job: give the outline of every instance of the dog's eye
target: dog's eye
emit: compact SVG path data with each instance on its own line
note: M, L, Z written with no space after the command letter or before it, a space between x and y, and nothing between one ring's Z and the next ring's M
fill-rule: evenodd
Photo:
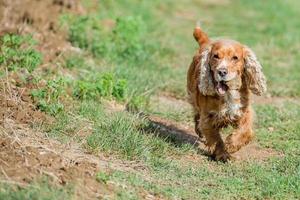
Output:
M238 57L237 56L233 56L232 59L233 60L238 60Z
M219 59L219 58L218 54L214 54L213 56L215 59Z

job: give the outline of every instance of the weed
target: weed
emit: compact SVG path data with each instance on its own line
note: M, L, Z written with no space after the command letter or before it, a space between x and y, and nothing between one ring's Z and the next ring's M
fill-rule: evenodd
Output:
M83 16L85 17L81 16L83 17L79 17L74 21L72 26L70 26L69 33L69 39L72 44L76 46L84 49L88 48L90 41L88 41L88 39L90 35L87 35L89 31L88 29L87 31L87 24L90 22L89 17Z
M110 175L104 172L99 172L98 174L97 172L96 179L98 181L106 184L109 179L110 179Z
M84 58L78 55L75 56L76 55L71 56L67 58L66 57L65 64L64 66L69 69L77 68L81 68L85 65L85 61Z
M71 25L70 23L69 30L69 39L72 44L80 48L92 51L94 55L100 55L106 50L103 46L104 40L100 40L103 39L102 34L102 29L100 25L99 24L99 18L96 17L98 16L87 15L85 16L74 16L69 18Z
M75 84L73 94L76 98L81 99L95 99L103 97L110 98L114 98L121 101L122 99L123 101L126 96L126 91L127 87L126 80L124 79L118 79L111 73L107 73L103 74L99 74L92 76L89 78L85 80L78 80Z
M64 109L64 105L61 102L61 96L65 91L64 87L65 85L65 80L62 78L52 80L48 80L45 86L39 89L32 90L31 94L33 98L37 104L37 108L42 111L54 116L56 115Z
M34 49L35 42L32 38L31 36L27 36L13 35L7 34L3 36L2 35L0 42L1 46L0 53L1 54L0 61L0 65L7 67L8 71L13 71L22 68L26 69L30 72L31 72L41 63L42 59L42 57L40 53L35 50Z
M145 35L146 29L145 24L140 17L135 17L129 16L131 17L119 18L117 19L115 28L114 28L112 36L112 40L111 38L113 44L112 51L117 53L115 54L116 58L114 59L135 59L133 60L139 59L143 59L146 53L147 47L145 44L146 40Z
M105 34L102 29L101 25L99 25L100 17L96 15L96 16L87 15L85 16L75 17L69 29L69 38L73 45L77 46L83 49L89 50L93 55L97 57L104 56L109 56L109 58L120 61L126 59L138 59L144 55L145 47L145 37L144 39L145 25L140 17L132 17L118 18L116 21L116 25L110 34Z
M149 96L143 95L133 94L129 101L127 105L127 109L132 112L137 112L146 108L149 103L150 99Z

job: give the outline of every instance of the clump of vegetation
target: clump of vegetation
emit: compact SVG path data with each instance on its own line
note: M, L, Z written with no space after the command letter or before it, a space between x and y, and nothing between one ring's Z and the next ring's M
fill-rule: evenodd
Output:
M150 159L154 156L159 157L166 155L166 151L171 147L161 139L153 135L144 135L142 129L142 128L147 126L146 121L139 118L139 116L126 113L116 113L109 116L105 114L98 116L97 125L94 131L87 139L87 143L88 147L94 150L102 150L110 152L118 153L128 159L132 159L137 158L146 160Z
M117 58L126 59L138 59L142 57L144 53L147 49L146 38L145 39L146 35L145 36L146 30L145 24L143 21L140 17L134 17L131 16L123 18L118 18L116 21L116 25L114 29L113 28L112 36L111 40L113 45L111 50L116 53Z
M97 172L96 179L98 182L101 182L106 184L109 180L110 178L110 175L107 173L103 172L99 172L98 174Z
M65 79L61 77L52 80L48 80L43 86L36 89L32 90L31 95L36 103L38 109L51 115L55 116L63 111L64 109L63 99L68 98L72 98L72 96L77 100L100 100L101 98L114 99L120 101L124 101L126 97L127 83L125 79L119 79L112 73L104 73L102 74L91 75L86 79L82 79L76 80L69 82ZM71 95L67 93L68 90L73 91Z
M34 47L36 43L32 38L31 36L23 36L11 34L7 34L2 37L1 36L0 43L1 46L0 51L1 56L0 59L0 64L1 66L5 66L9 71L13 71L22 68L26 69L30 72L32 72L42 61L42 57L40 53L34 49Z
M66 58L64 67L69 68L67 69L79 68L83 67L85 65L85 61L83 57L76 55L78 56L73 55L71 56Z
M143 95L134 94L129 100L127 104L127 110L131 111L132 112L138 112L142 109L146 107L149 103L150 99L149 96Z
M121 101L125 99L126 95L127 83L125 79L120 79L116 78L114 74L110 73L106 73L102 74L98 74L87 79L83 79L76 81L74 88L73 94L76 98L81 99L98 99L102 97L110 98L114 98Z
M62 95L65 91L65 80L62 78L52 80L48 80L45 86L39 89L32 90L31 94L34 99L37 103L37 108L42 111L54 116L63 111L64 107L64 106L61 102Z
M115 27L109 32L104 32L99 21L101 20L100 16L80 16L73 19L69 28L69 39L73 45L86 50L90 51L94 56L98 57L102 57L104 56L112 60L135 59L140 59L145 57L145 51L149 50L145 35L146 31L146 27L141 17L135 16L131 16L117 19Z
M102 54L103 51L104 53L105 48L103 44L105 40L102 29L99 22L99 18L96 16L85 15L87 16L79 16L69 17L69 23L71 24L69 27L69 39L71 43L75 46L80 48L92 51L94 55Z

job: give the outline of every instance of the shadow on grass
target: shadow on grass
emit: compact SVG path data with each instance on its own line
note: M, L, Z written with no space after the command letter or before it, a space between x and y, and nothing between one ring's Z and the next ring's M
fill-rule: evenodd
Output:
M146 118L149 122L148 126L144 127L143 130L147 133L151 134L155 134L163 139L168 142L175 145L176 147L180 147L186 144L192 145L193 147L197 149L198 153L204 156L210 156L209 152L205 149L205 145L200 140L198 136L194 134L194 130L192 128L188 127L184 127L180 125L175 122L164 119L157 117L151 116L147 116Z

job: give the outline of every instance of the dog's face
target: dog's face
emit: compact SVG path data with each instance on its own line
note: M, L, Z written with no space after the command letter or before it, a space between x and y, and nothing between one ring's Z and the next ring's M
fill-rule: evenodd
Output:
M240 79L244 68L243 45L237 42L228 40L224 40L220 41L217 41L212 44L210 56L209 60L209 64L212 75L214 82L215 88L217 93L221 96L225 95L225 94L229 88L228 82L232 81L235 79Z
M224 96L228 90L233 90L239 89L244 82L244 88L248 88L255 94L260 95L266 91L266 82L265 77L262 72L262 68L256 57L256 56L252 50L246 46L232 40L217 40L206 45L201 51L200 81L199 88L203 95L215 95Z

